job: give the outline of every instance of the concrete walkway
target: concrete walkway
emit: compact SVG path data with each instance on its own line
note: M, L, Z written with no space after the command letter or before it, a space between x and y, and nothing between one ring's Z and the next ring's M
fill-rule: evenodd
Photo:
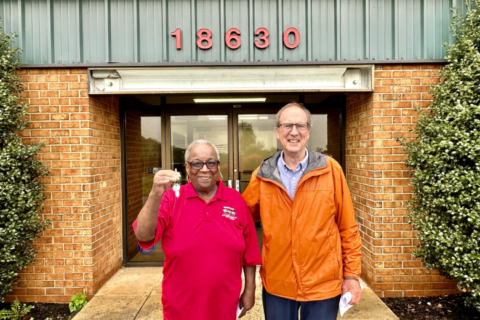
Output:
M156 267L148 267L146 268L122 268L108 281L82 310L75 316L73 320L156 320L163 319L161 299L162 289L161 290L162 268ZM390 320L399 319L393 313L375 294L364 282L364 290L360 304L353 307L340 319L373 320ZM248 320L264 320L261 295L261 281L257 270L257 291L255 307L251 310L241 319Z

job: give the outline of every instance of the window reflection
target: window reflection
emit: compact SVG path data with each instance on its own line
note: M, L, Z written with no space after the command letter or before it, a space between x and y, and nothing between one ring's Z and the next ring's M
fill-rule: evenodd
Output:
M133 221L137 218L138 214L145 203L152 187L154 174L155 170L160 170L162 161L161 148L162 139L161 134L161 117L157 116L154 112L131 110L126 111L126 129L125 134L126 158L127 208L128 242L128 255L129 261L164 261L164 255L161 249L160 243L157 243L155 251L149 255L143 255L138 252L136 240L132 226Z
M239 146L238 155L241 193L245 190L248 185L252 172L258 167L263 160L281 150L281 146L276 137L276 124L275 120L276 114L244 114L238 115L238 128ZM322 114L311 114L311 120L312 124L309 139L307 143L307 148L322 153L327 153L340 162L341 149L340 120L340 111L337 107L336 108L322 109Z
M220 166L224 181L228 181L228 121L226 115L189 115L187 116L171 116L171 141L172 145L171 149L172 155L172 170L176 170L182 174L182 184L187 183L188 179L186 171L184 166L186 149L191 142L200 139L210 140L218 149L220 157Z

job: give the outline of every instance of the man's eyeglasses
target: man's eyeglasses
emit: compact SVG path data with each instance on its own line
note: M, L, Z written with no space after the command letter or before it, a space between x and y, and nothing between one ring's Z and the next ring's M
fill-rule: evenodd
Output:
M295 125L297 131L302 132L308 130L310 126L309 124L304 122L299 122L301 123L283 123L277 126L283 131L291 131Z
M206 165L209 170L217 169L220 162L217 160L210 160L206 162L197 161L187 162L191 167L191 168L195 170L199 170L203 168L204 165Z

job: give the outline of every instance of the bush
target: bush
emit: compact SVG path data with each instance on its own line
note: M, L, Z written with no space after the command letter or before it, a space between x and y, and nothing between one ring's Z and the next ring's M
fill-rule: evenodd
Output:
M25 119L27 104L20 102L22 89L21 80L15 74L15 70L19 69L20 65L17 61L13 61L20 49L9 46L15 35L6 35L0 27L0 266L0 299L3 303L6 294L12 290L12 282L16 281L18 277L17 272L35 261L36 251L30 246L49 223L42 223L39 219L39 214L42 208L44 185L36 178L48 176L48 169L34 157L44 145L22 145L19 133L29 125Z
M410 169L415 196L409 203L409 216L411 224L419 231L418 237L421 241L418 249L413 253L415 257L420 257L428 268L437 269L449 278L456 280L460 291L469 292L468 304L480 310L480 146L480 12L477 8L480 4L480 0L474 0L474 7L467 1L468 10L465 18L456 13L451 28L456 36L456 42L447 49L446 60L450 63L439 73L443 81L431 89L434 99L426 111L420 111L420 118L413 131L418 136L411 142L402 141L408 156L406 164Z
M34 306L28 306L25 304L21 304L16 300L12 302L10 310L1 310L0 313L0 319L5 320L22 320L30 311L33 307ZM28 319L31 320L35 320L32 318Z

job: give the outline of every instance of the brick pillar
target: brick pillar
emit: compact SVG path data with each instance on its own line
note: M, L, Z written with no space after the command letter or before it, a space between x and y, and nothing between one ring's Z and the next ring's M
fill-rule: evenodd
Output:
M416 233L408 222L406 207L407 201L411 198L413 190L409 185L410 177L404 163L406 157L399 144L395 139L400 136L410 138L409 128L417 121L415 107L427 107L433 97L428 93L430 85L438 83L437 71L442 65L376 65L374 94L348 94L347 99L346 152L347 176L354 203L357 220L360 224L363 247L362 276L380 297L400 297L438 295L457 292L455 283L439 275L438 270L430 271L423 266L420 260L413 258L411 254L419 241L414 237Z
M42 181L46 184L46 200L42 218L51 220L53 224L43 235L34 246L38 251L36 263L29 266L20 273L20 280L6 300L49 302L68 302L71 295L79 291L92 296L109 277L121 266L122 256L121 229L120 144L118 98L109 96L89 97L87 89L87 69L24 69L17 73L23 78L25 90L24 95L26 102L30 103L28 114L30 125L22 134L24 144L43 141L46 146L39 155L40 160L49 167L51 174Z

